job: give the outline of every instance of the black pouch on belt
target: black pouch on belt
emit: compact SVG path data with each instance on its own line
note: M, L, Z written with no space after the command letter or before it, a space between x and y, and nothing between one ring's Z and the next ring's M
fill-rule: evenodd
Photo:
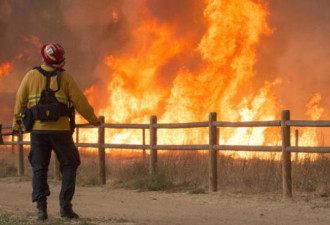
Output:
M34 124L34 120L32 112L30 108L24 108L21 112L21 117L22 123L26 131L31 131L32 128Z

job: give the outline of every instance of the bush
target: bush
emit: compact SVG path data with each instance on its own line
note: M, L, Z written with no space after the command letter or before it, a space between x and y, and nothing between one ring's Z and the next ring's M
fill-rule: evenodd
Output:
M168 174L164 171L162 170L158 170L154 175L150 175L138 176L131 181L126 185L127 188L132 189L136 189L142 191L162 191L171 189L174 185L173 184L173 180L172 176Z

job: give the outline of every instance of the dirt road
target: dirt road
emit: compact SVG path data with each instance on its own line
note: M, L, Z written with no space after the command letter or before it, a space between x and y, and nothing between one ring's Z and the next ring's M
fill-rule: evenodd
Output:
M259 195L253 194L232 193L227 191L220 191L216 193L200 194L176 193L150 192L139 192L121 189L114 189L109 186L99 187L77 187L73 203L75 211L81 215L81 219L69 222L59 217L58 195L61 183L50 181L51 194L48 205L50 218L46 224L103 224L158 225L216 225L227 224L233 225L237 224L252 225L260 224L275 225L286 224L295 225L330 225L330 198L304 195L295 196L293 200L282 200L281 194L272 195L268 194ZM0 215L22 218L26 223L34 223L36 216L35 204L31 203L30 197L32 188L30 178L26 177L23 178L0 178Z

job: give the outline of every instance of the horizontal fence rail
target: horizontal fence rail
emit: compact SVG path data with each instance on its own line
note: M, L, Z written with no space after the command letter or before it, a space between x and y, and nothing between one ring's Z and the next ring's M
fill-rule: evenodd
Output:
M4 141L4 145L9 145L10 147L10 145L14 146L19 145L29 145L32 143L29 141L8 141L10 142Z
M289 120L291 121L286 121L286 126L297 127L330 127L330 121L313 121L297 120Z
M281 114L281 120L267 121L245 121L239 122L217 121L217 113L210 113L209 117L209 121L202 122L180 123L157 123L157 116L150 116L150 124L117 124L105 123L103 115L99 118L103 123L98 127L88 124L77 124L75 133L76 137L75 146L85 148L97 148L99 157L99 177L101 185L106 183L105 164L105 148L116 149L129 149L142 150L143 154L143 158L146 158L146 149L149 149L149 171L152 176L157 168L157 151L160 150L207 150L209 153L209 191L217 191L217 157L216 153L219 151L242 151L265 152L282 152L282 175L283 197L292 197L291 160L291 152L316 153L330 153L330 147L299 147L297 143L297 129L296 132L296 146L291 146L290 142L291 140L290 127L330 127L330 121L317 121L295 120L290 120L290 111L284 110ZM221 136L220 128L231 128L249 127L277 127L281 128L282 146L234 145L229 145L219 144L219 136ZM208 128L209 132L209 143L196 145L157 145L157 129L187 129L189 128ZM138 129L142 130L142 144L125 144L105 143L105 129ZM23 141L22 135L19 135L16 141L12 138L12 141L8 141L3 144L13 146L17 145L18 153L18 175L24 175L23 154L23 145L30 145L30 141ZM79 142L79 129L98 129L98 143L83 143ZM145 130L149 129L149 144L145 144ZM2 125L2 129L11 129L11 125ZM55 168L58 170L58 162Z
M264 127L279 126L281 125L281 121L252 121L234 122L228 122L224 121L220 122L216 121L218 122L213 122L213 125L217 127Z
M239 151L250 151L267 152L280 152L282 151L282 147L280 146L263 146L245 145L216 145L212 148L215 150L222 150Z
M293 152L310 153L330 153L330 147L286 147L286 151Z
M156 128L165 128L170 129L187 128L195 128L208 127L209 123L207 122L196 122L194 123L171 123L173 124L167 123L163 123L154 124L153 127Z
M154 145L154 148L158 150L207 150L209 149L209 145Z
M128 129L147 129L149 128L149 124L103 124L103 127L107 128L111 128Z

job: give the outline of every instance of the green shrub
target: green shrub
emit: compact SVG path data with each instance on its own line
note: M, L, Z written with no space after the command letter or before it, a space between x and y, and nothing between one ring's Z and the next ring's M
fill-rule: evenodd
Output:
M125 186L130 189L136 189L142 191L157 191L161 190L162 191L171 189L174 186L173 181L173 177L164 170L162 169L158 168L155 174L153 175L143 175L137 176L127 183Z
M191 190L187 193L192 194L206 194L206 191L202 188L196 188Z
M25 220L13 217L11 214L3 214L1 215L0 216L0 224L7 225L12 225L23 224L27 224L27 221Z

